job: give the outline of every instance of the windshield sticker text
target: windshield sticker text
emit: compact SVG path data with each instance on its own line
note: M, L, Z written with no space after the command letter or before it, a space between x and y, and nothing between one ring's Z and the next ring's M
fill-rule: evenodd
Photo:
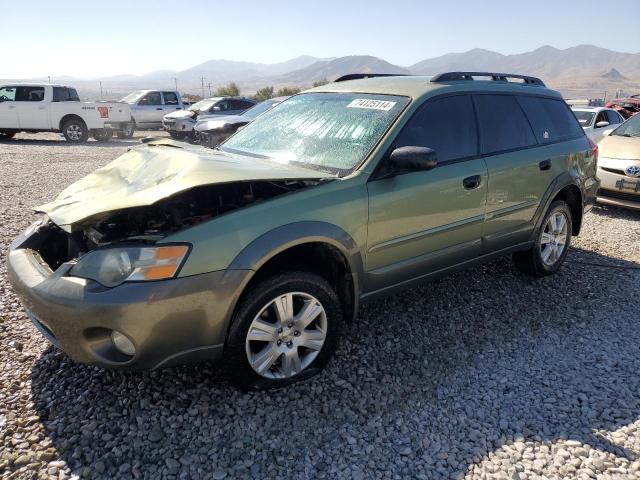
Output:
M347 107L350 108L357 108L387 111L391 110L395 106L397 102L379 100L365 99L355 99L349 103Z

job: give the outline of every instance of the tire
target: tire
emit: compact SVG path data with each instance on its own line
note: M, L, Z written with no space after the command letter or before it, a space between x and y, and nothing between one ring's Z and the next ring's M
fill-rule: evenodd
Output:
M92 131L92 135L95 140L100 142L104 142L108 141L112 138L113 134L113 130L106 128L108 129L100 129Z
M135 132L135 122L132 122L126 126L120 131L117 132L117 138L122 139L127 139L132 138Z
M568 204L563 199L552 203L544 217L540 227L536 234L533 247L529 251L515 253L512 257L517 268L527 274L537 277L542 277L554 274L558 271L564 262L570 246L573 222L571 211Z
M316 274L298 271L279 274L266 278L244 295L233 317L225 351L225 369L232 383L243 390L277 388L310 378L321 371L330 359L337 345L342 330L343 316L341 304L338 295L324 279ZM278 299L293 307L283 311L293 311L293 315L279 314L275 304ZM306 327L301 323L305 317L300 315L303 310L311 314L306 319L313 318Z
M89 131L87 128L85 123L80 119L69 119L63 123L62 128L62 133L66 140L72 143L83 143L87 141L89 136Z
M170 131L169 134L172 139L179 140L184 140L188 138L188 133L180 132L176 132Z
M0 132L0 140L7 140L13 138L16 134L16 132Z

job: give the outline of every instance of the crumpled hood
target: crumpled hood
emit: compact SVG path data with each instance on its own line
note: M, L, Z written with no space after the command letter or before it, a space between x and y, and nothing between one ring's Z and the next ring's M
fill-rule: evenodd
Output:
M229 116L200 116L194 128L197 131L205 131L221 129L228 125L246 124L251 122L254 119L243 115L231 115Z
M188 118L192 118L196 117L196 112L188 110L179 110L168 114L163 117L168 118L173 118L177 119Z
M336 178L332 174L268 160L234 154L192 146L166 139L157 139L133 148L112 162L74 183L61 192L52 202L36 207L35 211L45 213L53 222L67 231L71 231L74 224L99 214L127 208L150 205L163 199L198 186L236 182L267 180L294 180Z

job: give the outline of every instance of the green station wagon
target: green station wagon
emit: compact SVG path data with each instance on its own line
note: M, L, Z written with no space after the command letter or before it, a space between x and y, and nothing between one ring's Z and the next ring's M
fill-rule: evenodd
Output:
M597 147L590 142L564 100L537 78L494 73L452 72L433 77L353 75L289 98L212 150L158 138L147 141L64 190L54 201L34 209L45 214L12 243L8 257L9 277L29 316L42 334L76 361L111 368L151 369L194 361L220 358L234 382L244 388L277 387L316 374L329 360L346 322L354 321L360 304L454 270L510 254L519 269L537 277L555 273L564 261L571 238L579 233L584 213L592 207L600 183L596 177Z

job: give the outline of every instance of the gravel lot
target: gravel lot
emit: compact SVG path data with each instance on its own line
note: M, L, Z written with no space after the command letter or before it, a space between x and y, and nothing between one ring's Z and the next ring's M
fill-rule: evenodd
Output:
M34 217L28 208L49 200L68 184L109 161L140 139L71 147L53 134L18 136L0 147L0 478L269 478L366 478L625 479L640 477L640 213L598 207L589 215L560 275L537 281L519 274L506 258L366 306L325 373L308 382L285 390L244 394L226 384L213 363L149 373L119 373L73 364L64 354L52 349L30 324L6 280L4 258L8 244Z

